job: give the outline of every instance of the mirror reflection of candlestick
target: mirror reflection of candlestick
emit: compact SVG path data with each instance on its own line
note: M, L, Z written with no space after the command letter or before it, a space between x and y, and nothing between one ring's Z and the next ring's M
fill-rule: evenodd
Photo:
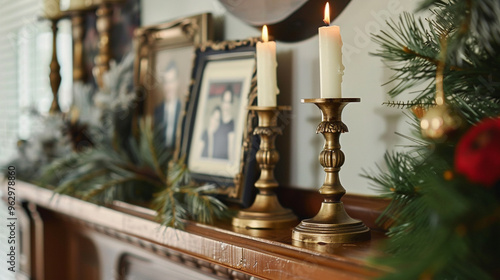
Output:
M72 31L74 46L73 53L74 51L73 58L73 81L80 81L84 79L83 58L83 47L84 25L83 27L84 18L81 12L75 12L72 17Z
M97 20L96 24L97 30L99 34L99 41L98 45L99 49L99 54L95 58L95 66L93 70L93 74L96 80L97 84L99 88L103 88L104 86L103 76L105 72L109 70L109 62L111 57L110 46L110 40L111 16L112 10L106 3L102 3L99 7L96 12Z
M49 113L54 114L61 112L58 101L58 91L61 83L60 66L57 57L57 50L56 46L57 38L57 33L58 29L57 24L60 19L51 19L52 31L53 36L52 45L53 43L52 59L50 65L50 75L49 73L50 83L53 95L53 99Z

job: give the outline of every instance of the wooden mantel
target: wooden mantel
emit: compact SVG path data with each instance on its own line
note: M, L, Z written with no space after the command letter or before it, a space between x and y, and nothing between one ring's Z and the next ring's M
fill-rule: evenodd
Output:
M306 247L300 244L292 244L291 229L277 230L257 230L233 229L228 222L211 226L188 221L184 230L161 227L154 219L154 211L118 202L110 207L100 206L64 195L56 195L51 191L28 183L18 182L17 187L18 204L22 201L31 219L31 266L30 273L33 279L74 279L75 275L82 279L79 271L83 269L74 263L82 254L81 239L74 239L70 235L84 235L86 239L94 240L97 245L118 242L121 251L131 250L132 254L138 254L146 258L149 254L155 258L172 262L211 277L206 279L356 279L369 279L383 274L384 270L371 264L367 260L377 256L377 243L384 238L384 234L376 230L372 231L372 241L354 244L320 245ZM103 264L98 265L89 264L85 267L98 267L102 270L106 269ZM123 269L114 267L114 271L121 275ZM93 275L99 275L102 280L104 273L95 271ZM133 253L139 249L147 253ZM115 279L129 279L123 275ZM167 277L157 279L172 279Z

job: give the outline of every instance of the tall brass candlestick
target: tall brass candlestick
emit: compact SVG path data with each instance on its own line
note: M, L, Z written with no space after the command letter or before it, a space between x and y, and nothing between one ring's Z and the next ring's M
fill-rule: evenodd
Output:
M72 21L72 31L74 47L73 48L73 81L81 81L84 79L83 58L83 48L84 26L84 17L83 12L79 11L75 11L72 15L71 19Z
M111 16L112 10L104 1L99 7L96 12L97 19L96 23L96 27L99 35L99 41L98 45L99 49L99 54L95 58L95 65L93 69L93 74L96 80L98 87L102 89L104 86L103 76L105 72L109 70L109 62L111 58L110 43Z
M49 76L50 80L50 83L53 95L53 100L49 112L51 114L55 114L61 112L61 110L58 101L58 91L61 83L60 66L57 57L57 33L58 29L57 25L60 18L56 18L51 20L51 25L53 37L52 43L53 43L52 59L50 65L50 72Z
M323 201L320 209L316 216L310 219L303 220L292 232L292 240L309 243L349 243L366 240L370 240L370 230L360 221L349 217L344 208L343 204L340 200L346 191L341 184L339 177L339 172L341 167L344 163L345 157L339 142L340 134L348 131L347 127L341 120L342 109L350 102L359 102L360 98L320 98L318 99L303 99L301 103L312 103L320 108L322 115L322 121L318 126L316 132L323 134L325 141L324 147L319 156L320 163L323 167L326 174L324 182L319 191L323 197Z
M276 164L279 160L279 154L275 147L275 137L283 132L277 125L277 121L280 111L291 110L288 106L271 107L257 106L250 106L249 109L257 112L259 120L259 125L254 131L254 135L259 135L261 139L259 150L257 151L256 158L261 170L260 177L254 185L259 191L252 206L239 212L232 222L233 226L243 228L265 229L282 228L292 226L297 224L297 218L290 209L286 209L281 206L274 191L279 185L274 176L274 169Z

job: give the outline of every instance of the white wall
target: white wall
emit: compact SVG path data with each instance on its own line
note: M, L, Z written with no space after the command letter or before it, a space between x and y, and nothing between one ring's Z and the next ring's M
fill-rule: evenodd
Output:
M403 142L393 132L406 130L405 120L400 111L388 108L381 105L388 97L384 94L388 89L381 86L389 77L391 73L386 69L379 58L368 54L376 50L377 45L370 40L370 33L378 33L385 25L385 20L389 17L395 18L403 11L413 11L414 3L410 0L381 0L373 1L353 0L333 23L340 26L343 43L343 60L345 71L342 88L344 97L361 97L361 103L350 104L344 109L343 120L351 130L341 136L342 149L346 156L346 161L339 176L348 193L354 193L371 195L376 193L369 185L368 181L359 176L363 169L374 170L376 164L382 164L385 151ZM320 120L320 111L313 104L301 104L300 99L319 97L318 35L304 41L295 43L277 43L278 55L278 81L281 92L278 103L284 105L291 105L293 109L292 118L283 136L277 137L281 159L277 179L283 185L316 190L322 184L324 173L318 161L318 156L323 144L323 136L315 134L315 129ZM211 12L214 16L224 18L224 29L225 39L229 40L260 36L260 31L247 25L227 12L217 0L142 0L142 25L149 25L204 12Z

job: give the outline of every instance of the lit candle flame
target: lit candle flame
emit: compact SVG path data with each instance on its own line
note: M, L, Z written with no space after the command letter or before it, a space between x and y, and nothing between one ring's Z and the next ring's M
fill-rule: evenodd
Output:
M325 6L324 15L324 17L323 21L328 25L330 25L330 12L329 3L327 2Z
M264 25L262 31L262 38L263 42L268 42L269 38L268 37L268 30L267 25Z

